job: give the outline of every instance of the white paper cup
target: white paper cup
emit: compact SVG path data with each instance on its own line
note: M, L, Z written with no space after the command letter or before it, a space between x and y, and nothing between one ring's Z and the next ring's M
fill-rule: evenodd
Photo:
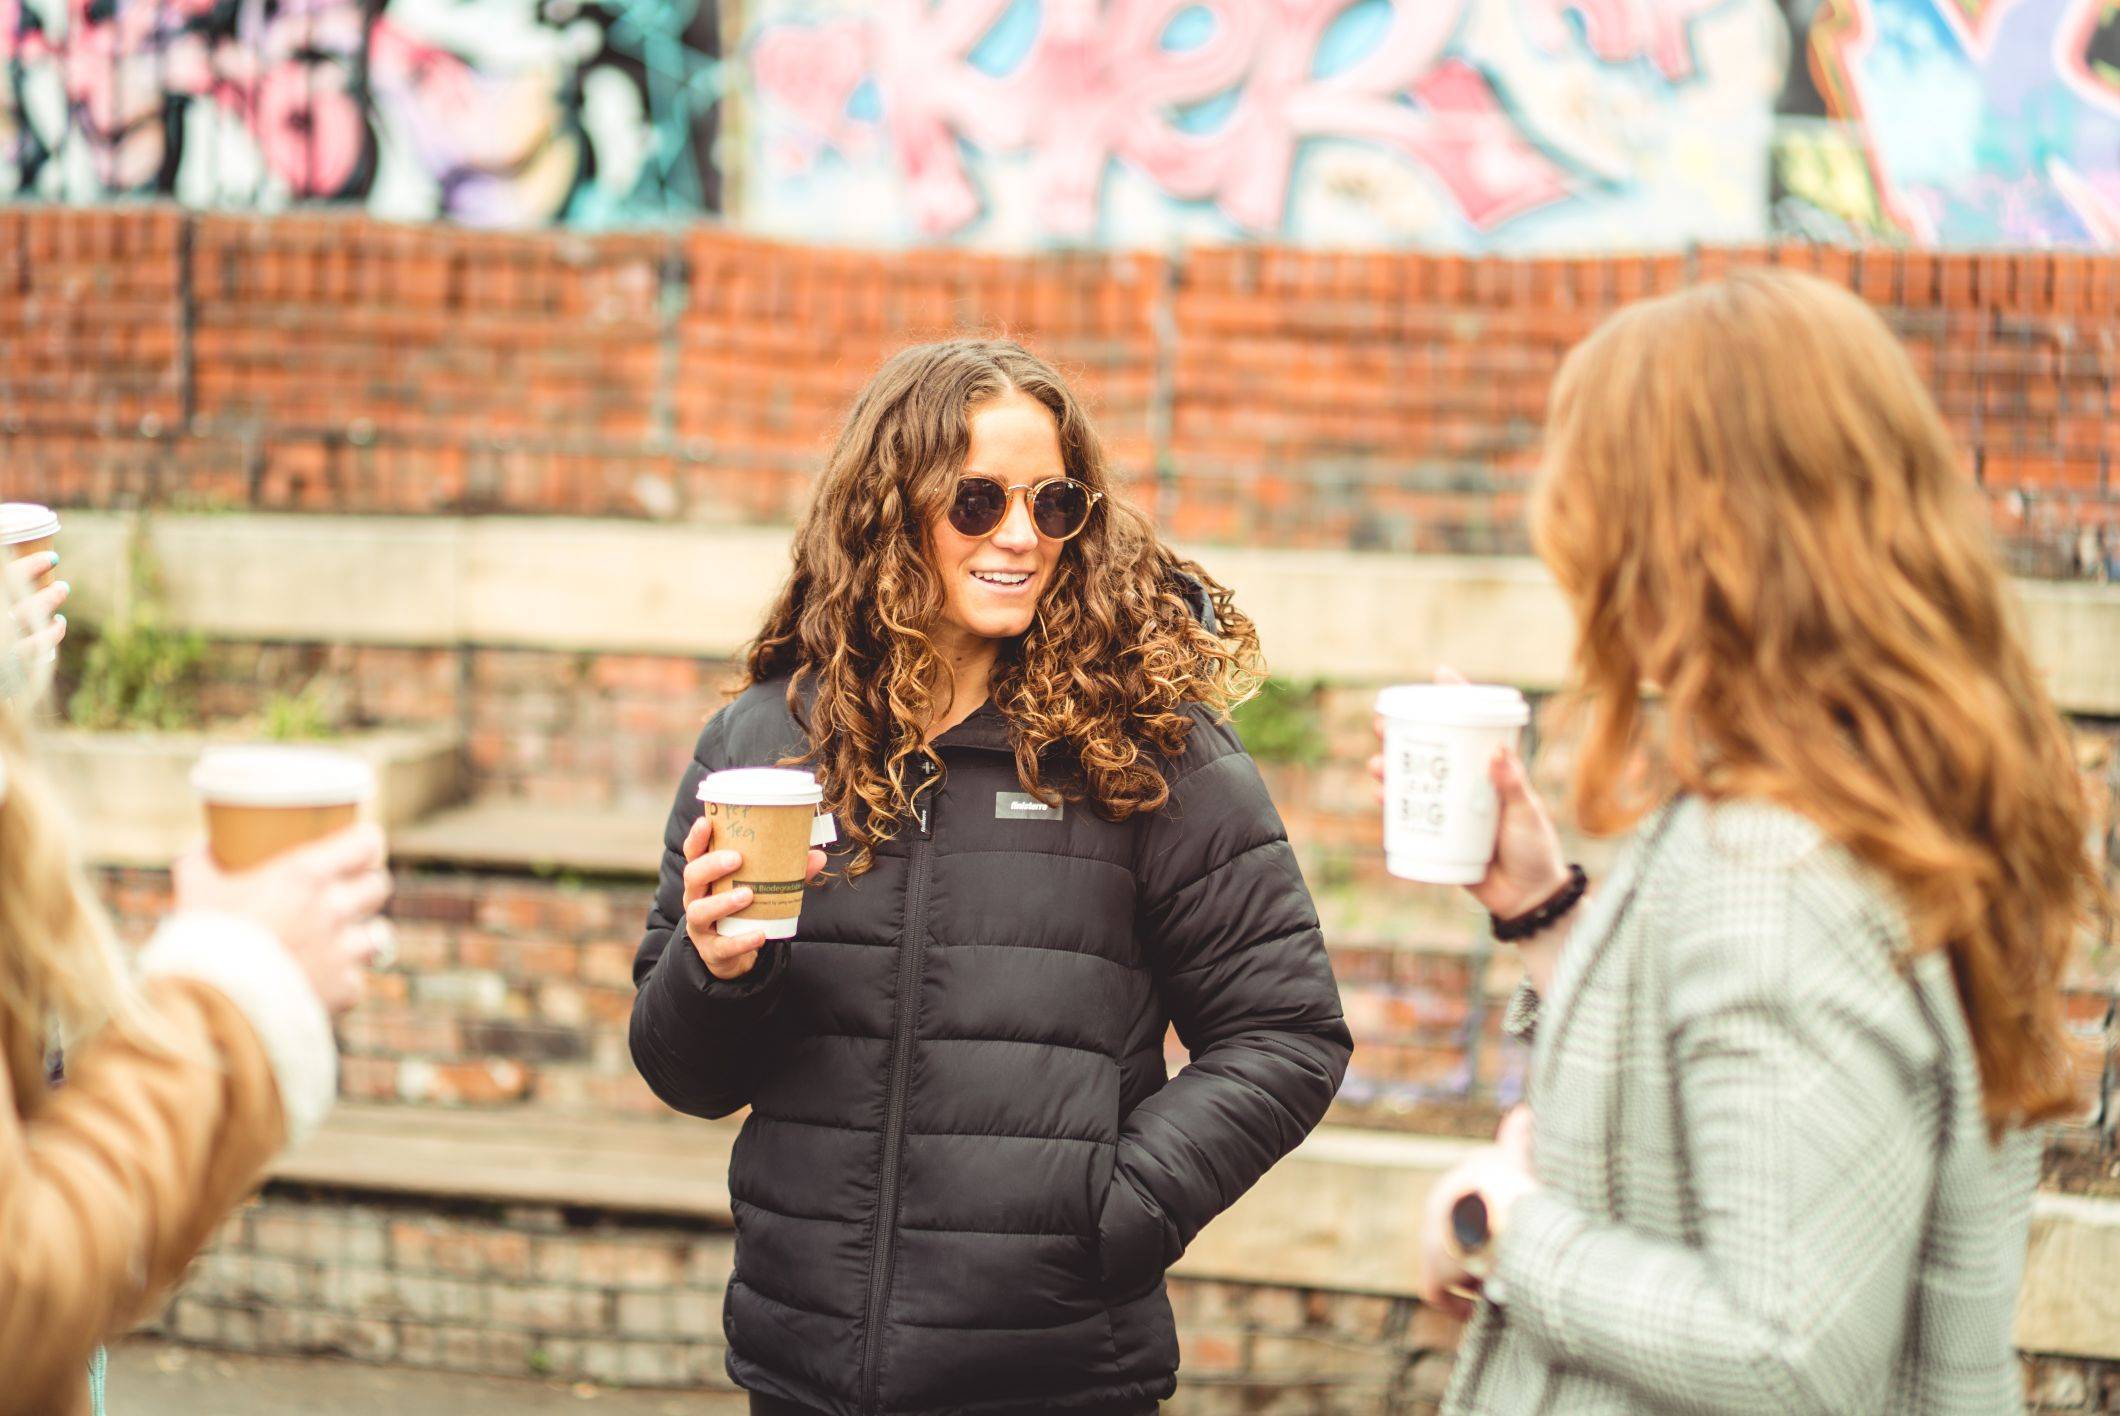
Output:
M1489 770L1496 750L1513 745L1529 719L1528 703L1517 689L1492 685L1420 684L1392 686L1381 691L1375 706L1385 721L1385 826L1387 869L1398 878L1437 884L1470 885L1483 879L1496 849L1499 807Z
M202 801L207 820L209 851L224 869L242 870L355 823L361 805L375 797L375 774L367 762L344 752L305 746L245 745L208 749L195 766L191 781Z
M809 848L822 832L817 809L823 793L815 777L807 771L777 768L739 768L710 773L700 781L697 795L715 826L711 850L734 849L744 857L737 871L710 886L710 896L744 885L753 889L753 902L742 910L717 922L717 932L726 936L763 932L768 938L789 938L796 934L806 883Z
M5 548L5 558L10 560L51 550L60 529L60 518L49 508L38 503L0 503L0 548ZM53 573L47 570L38 574L32 588L40 590L50 583Z

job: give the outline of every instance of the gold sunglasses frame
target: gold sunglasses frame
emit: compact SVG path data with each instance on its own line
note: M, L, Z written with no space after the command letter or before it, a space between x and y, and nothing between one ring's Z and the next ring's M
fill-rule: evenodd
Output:
M978 540L990 539L1006 524L1014 506L1017 493L1023 493L1034 530L1041 539L1063 544L1080 535L1086 529L1097 506L1105 498L1105 493L1071 477L1048 479L1035 484L1019 483L1011 485L985 473L961 473L952 487L951 504L953 509L958 491L967 480L981 480L1003 488L1004 504L1000 518L988 532L975 536L957 527L953 518L950 526L959 534ZM1063 481L1082 488L1090 497L1081 526L1064 537L1048 537L1038 525L1033 503L1038 490L1053 483Z

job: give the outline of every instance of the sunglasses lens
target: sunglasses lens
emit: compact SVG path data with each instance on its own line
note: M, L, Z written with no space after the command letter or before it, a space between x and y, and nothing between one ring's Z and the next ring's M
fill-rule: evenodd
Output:
M1078 533L1086 523L1092 505L1088 487L1071 480L1055 480L1044 483L1037 490L1032 502L1033 520L1039 533L1050 539L1066 539Z
M961 534L976 537L988 535L999 526L1006 512L1009 494L1000 483L986 477L966 477L959 480L948 515L952 526Z

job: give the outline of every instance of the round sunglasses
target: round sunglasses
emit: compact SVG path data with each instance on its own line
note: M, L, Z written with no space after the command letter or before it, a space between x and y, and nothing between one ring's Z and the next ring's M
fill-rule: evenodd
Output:
M1103 493L1071 478L1054 478L1035 484L1007 484L984 474L967 474L959 478L948 513L949 523L962 535L983 540L999 531L1018 491L1026 495L1033 525L1042 538L1065 542L1082 532Z

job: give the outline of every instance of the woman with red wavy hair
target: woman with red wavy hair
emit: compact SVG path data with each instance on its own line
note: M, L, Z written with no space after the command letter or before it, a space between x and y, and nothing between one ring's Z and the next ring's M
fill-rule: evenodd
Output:
M1555 388L1533 532L1578 621L1575 699L1584 719L1572 804L1591 832L1634 831L1620 863L1587 904L1513 758L1496 763L1505 816L1494 871L1475 893L1523 943L1532 981L1511 1012L1534 1037L1529 1125L1517 1124L1432 1192L1426 1244L1428 1297L1461 1310L1476 1296L1447 1411L1998 1412L2023 1409L2010 1331L2038 1159L2032 1127L2072 1106L2059 997L2065 961L2100 886L2087 849L2086 804L2063 729L2030 661L1968 477L1913 365L1877 316L1847 291L1792 273L1752 272L1626 309L1568 356Z

